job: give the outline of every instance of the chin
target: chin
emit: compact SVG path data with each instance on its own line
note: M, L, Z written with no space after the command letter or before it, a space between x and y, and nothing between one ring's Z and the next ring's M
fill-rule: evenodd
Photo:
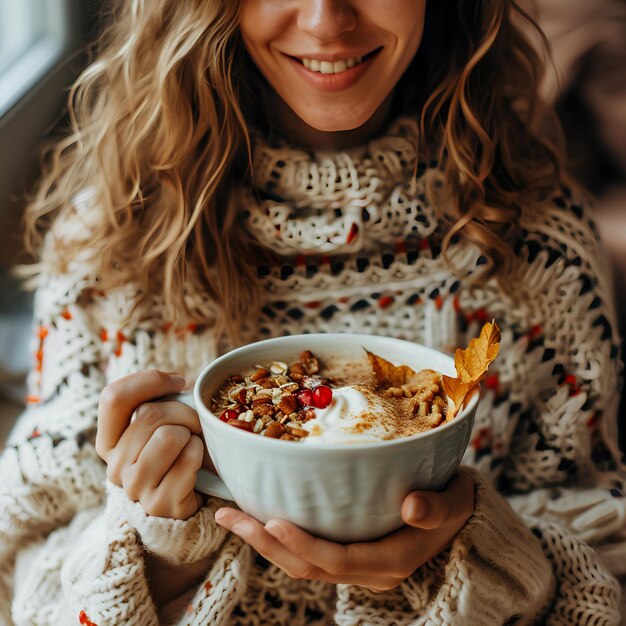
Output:
M329 111L322 114L318 112L308 111L296 112L297 116L309 126L318 131L325 132L334 132L354 130L364 125L375 113L375 109L371 111L356 112L353 110L347 111Z

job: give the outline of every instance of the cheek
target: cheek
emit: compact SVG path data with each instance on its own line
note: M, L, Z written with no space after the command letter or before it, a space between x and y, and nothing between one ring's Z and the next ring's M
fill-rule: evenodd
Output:
M380 26L389 33L393 33L403 55L413 56L421 43L424 28L426 0L391 0L385 4L384 13L379 14L378 21Z
M239 28L244 43L249 51L253 50L260 51L274 41L278 40L285 29L289 18L287 11L280 8L280 3L276 3L266 0L247 0L242 6Z

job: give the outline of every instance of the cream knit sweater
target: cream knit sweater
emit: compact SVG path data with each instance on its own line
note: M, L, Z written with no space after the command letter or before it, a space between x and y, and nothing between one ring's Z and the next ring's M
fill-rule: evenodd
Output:
M502 330L501 354L485 386L465 464L471 466L477 488L475 513L450 546L391 592L374 594L360 587L291 579L213 521L214 511L224 503L212 498L196 515L185 521L151 517L105 479L105 469L94 449L98 396L106 383L133 371L152 367L181 372L191 380L206 364L230 347L216 342L208 325L172 328L158 299L134 311L130 322L121 321L134 305L135 287L102 294L89 271L77 264L72 276L46 276L38 289L36 304L35 367L30 379L33 396L0 459L0 623L21 625L118 624L157 624L159 620L144 573L146 549L177 564L212 557L204 582L160 614L162 623L279 625L320 624L356 625L425 624L500 626L507 624L618 624L619 586L614 577L626 574L626 508L623 493L624 474L612 442L619 382L618 342L610 291L596 233L586 211L567 189L556 191L541 212L526 211L515 253L521 258L513 295L503 293L494 281L472 288L468 279L485 269L479 249L461 240L453 242L449 257L467 276L454 277L439 253L447 218L426 200L426 184L441 177L436 165L420 166L414 181L416 124L400 117L378 140L345 152L309 152L255 140L255 189L241 192L246 227L276 254L274 263L257 268L268 299L245 331L246 340L299 332L335 331L377 333L416 341L448 351L473 337L484 320L496 318ZM211 311L213 305L202 295L190 296L190 304ZM75 200L78 207L93 216L87 194Z

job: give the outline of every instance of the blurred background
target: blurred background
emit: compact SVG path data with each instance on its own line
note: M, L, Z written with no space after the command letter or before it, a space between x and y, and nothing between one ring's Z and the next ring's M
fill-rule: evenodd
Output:
M107 2L100 0L0 0L0 430L0 447L22 408L26 392L24 381L33 359L31 319L32 297L21 290L9 271L15 263L23 260L21 219L26 195L36 180L39 169L39 151L45 142L59 136L66 123L65 104L69 87L86 63L85 46L99 32ZM626 334L626 0L522 0L521 4L541 25L551 45L553 64L546 58L546 78L542 87L544 97L554 104L564 125L572 174L597 197L598 225L613 266L622 337ZM626 450L626 428L622 427L620 437L622 449ZM626 402L622 402L621 422L626 425Z

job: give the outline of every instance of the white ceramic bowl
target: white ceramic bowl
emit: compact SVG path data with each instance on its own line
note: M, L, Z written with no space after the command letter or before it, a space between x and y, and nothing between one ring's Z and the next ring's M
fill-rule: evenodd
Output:
M275 361L294 362L302 350L310 349L323 360L330 357L364 357L363 347L397 365L406 364L416 370L430 368L454 376L453 359L430 348L406 341L378 336L328 333L295 335L261 341L232 351L212 362L199 376L194 389L194 404L199 414L208 450L220 477L202 471L196 484L199 490L235 501L242 510L264 523L271 518L285 519L316 535L340 542L372 540L396 529L403 525L400 512L403 499L413 489L439 490L444 487L459 465L469 440L478 401L478 393L453 420L432 430L407 437L372 443L307 445L260 436L230 426L219 420L202 402L202 396L210 398L228 376L242 373L255 365Z

